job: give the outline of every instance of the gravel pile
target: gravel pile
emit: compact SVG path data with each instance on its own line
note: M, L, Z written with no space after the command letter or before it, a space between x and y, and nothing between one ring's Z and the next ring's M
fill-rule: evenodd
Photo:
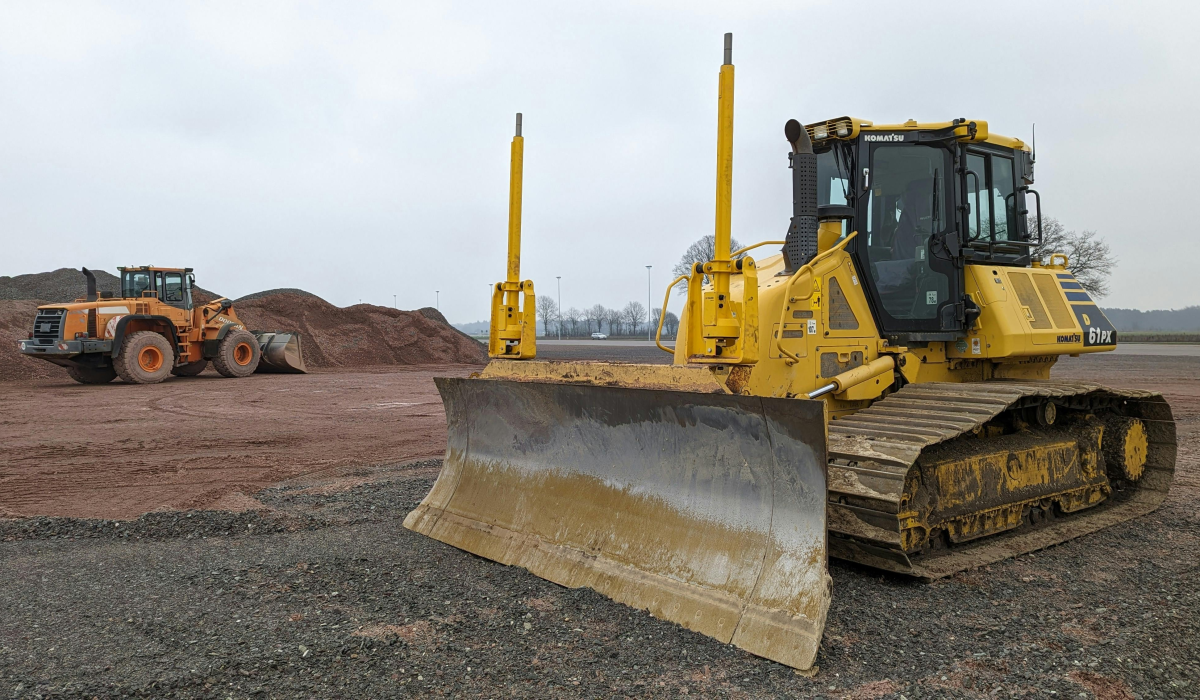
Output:
M410 311L365 304L341 308L311 294L277 293L235 303L234 308L240 319L251 329L299 332L303 338L303 351L306 363L311 368L342 367L368 367L433 364L484 364L487 360L486 348L443 321L434 309L435 318L422 311Z
M245 514L195 512L127 525L147 534L130 537L107 525L53 521L3 530L20 539L0 543L6 574L0 578L0 693L13 697L546 697L901 698L1196 698L1200 674L1200 527L1191 504L1195 486L1174 493L1165 508L1139 521L1035 554L928 585L834 562L834 596L815 679L618 604L586 589L570 590L409 532L400 523L431 486L436 471L426 464L392 467L339 484L293 484L255 494L271 510Z
M286 294L317 299L321 299L320 297L305 290L294 288L277 288L261 291L243 296L234 300L234 304L279 294Z
M50 272L0 277L0 299L19 300L44 300L43 303L59 303L72 301L86 295L86 279L79 268L61 268ZM120 281L118 277L102 270L90 268L96 278L98 291L116 294L120 292Z
M0 276L0 299L15 300L43 300L43 303L61 303L70 302L86 296L87 282L80 269L72 268L62 268L49 272L11 276ZM97 291L118 295L120 291L120 278L101 269L88 268L96 277ZM198 286L194 288L194 297L196 301L203 303L220 296Z

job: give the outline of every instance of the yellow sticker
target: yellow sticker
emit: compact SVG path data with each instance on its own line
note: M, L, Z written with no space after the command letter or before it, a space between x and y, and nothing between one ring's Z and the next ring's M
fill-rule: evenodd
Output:
M1082 318L1085 325L1091 325L1090 317L1086 314L1082 314Z

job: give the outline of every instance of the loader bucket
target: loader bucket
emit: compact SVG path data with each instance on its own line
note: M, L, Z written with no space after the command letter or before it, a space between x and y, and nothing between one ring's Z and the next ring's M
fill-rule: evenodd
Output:
M300 333L294 333L259 331L251 331L257 338L260 346L261 358L256 371L268 373L307 373L307 369L303 360Z
M405 518L404 527L500 563L524 567L538 576L568 587L589 587L617 601L798 669L811 668L822 633L830 596L826 549L826 448L823 403L815 401L615 387L478 379L436 378L448 419L448 450L440 476L422 503Z

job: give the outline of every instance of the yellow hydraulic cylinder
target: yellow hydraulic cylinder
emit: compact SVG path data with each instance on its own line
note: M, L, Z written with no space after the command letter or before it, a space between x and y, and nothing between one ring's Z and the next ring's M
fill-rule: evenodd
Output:
M748 256L733 262L731 252L731 215L734 107L734 67L732 63L732 33L724 36L724 59L719 75L716 203L713 259L696 265L689 276L687 309L688 327L684 335L685 353L688 362L716 364L754 364L758 358L758 322L757 275L754 261ZM733 275L741 275L743 283L739 299L733 299L730 280ZM711 282L710 286L702 284L706 276Z
M536 307L533 283L529 280L520 281L520 258L523 158L522 116L519 112L516 116L516 128L511 147L507 266L505 281L494 285L489 333L489 356L494 358L529 359L536 356Z
M739 334L738 322L732 317L732 304L723 302L729 301L731 234L731 216L734 102L734 67L731 62L732 44L732 34L726 33L724 40L724 61L719 74L716 205L713 260L704 266L711 279L715 301L704 320L704 334L706 338L737 338Z

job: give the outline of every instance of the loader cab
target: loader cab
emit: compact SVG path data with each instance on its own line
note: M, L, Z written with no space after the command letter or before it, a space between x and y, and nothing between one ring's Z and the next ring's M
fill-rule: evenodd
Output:
M874 127L868 122L844 118L808 127L817 156L819 216L823 208L854 213L843 225L843 235L852 230L859 232L848 248L865 280L865 291L881 334L895 344L959 339L978 312L963 288L965 263L1029 266L1030 237L1026 224L1025 194L1032 179L1032 162L1019 147L987 140L986 123L958 121L933 125L906 124Z
M164 303L180 309L189 310L193 307L192 290L194 279L190 268L181 269L164 269L148 267L120 268L121 276L122 297L138 299L150 297L158 299Z

